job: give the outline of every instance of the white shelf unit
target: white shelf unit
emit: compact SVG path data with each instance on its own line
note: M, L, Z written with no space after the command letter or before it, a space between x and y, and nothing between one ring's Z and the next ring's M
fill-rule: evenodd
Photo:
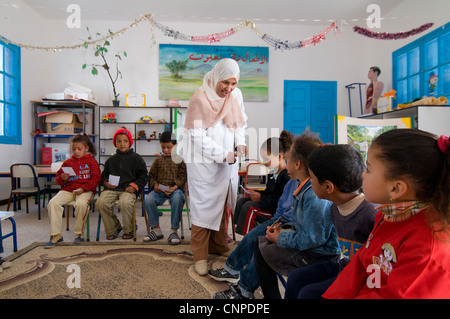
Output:
M99 112L98 147L97 151L99 155L99 162L104 163L108 157L116 153L116 149L112 143L113 135L120 127L124 127L130 131L133 135L134 139L132 148L137 153L143 157L146 162L147 166L151 166L153 159L159 155L161 151L159 140L159 134L163 132L167 124L173 132L177 127L177 122L179 118L178 113L187 107L168 107L164 106L160 107L153 106L141 107L125 107L99 106ZM116 113L116 123L106 123L102 121L102 117L108 113ZM153 123L136 123L142 116L150 116L155 122ZM147 139L138 139L137 136L142 129L146 132ZM149 139L150 135L155 131L156 139ZM157 123L158 120L165 120L165 123Z

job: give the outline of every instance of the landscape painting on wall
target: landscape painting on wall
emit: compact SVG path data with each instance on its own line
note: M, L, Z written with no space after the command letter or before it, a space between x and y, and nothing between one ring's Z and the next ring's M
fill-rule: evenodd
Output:
M268 101L268 73L269 51L267 47L225 46L201 45L183 45L159 44L159 100L166 100L172 99L185 100L189 100L190 96L202 85L204 76L220 59L229 58L236 60L240 68L240 78L238 86L243 93L244 101L259 102Z

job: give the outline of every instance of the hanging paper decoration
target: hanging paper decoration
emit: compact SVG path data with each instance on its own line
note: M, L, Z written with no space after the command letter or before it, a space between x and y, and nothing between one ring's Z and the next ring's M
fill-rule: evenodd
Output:
M312 45L316 45L325 39L325 35L334 28L336 33L338 30L337 24L334 22L326 29L317 35L304 40L299 40L291 41L287 40L283 41L272 36L258 29L252 21L246 20L227 30L217 33L210 34L202 36L195 36L187 35L179 31L170 28L154 20L152 14L143 14L140 18L136 20L128 26L114 32L109 31L107 35L98 39L69 46L39 46L20 43L8 40L0 35L0 40L6 43L10 43L28 49L33 49L57 52L68 49L76 49L102 42L124 34L130 28L135 27L144 20L148 20L151 25L151 33L152 45L156 45L154 28L163 32L164 35L179 40L189 41L209 44L218 42L233 35L245 27L249 28L253 32L264 41L273 47L277 50L285 50L302 48Z
M410 30L410 31L394 33L378 32L374 32L362 27L356 26L353 28L355 32L370 38L376 39L389 40L395 40L409 38L407 37L413 36L422 32L432 27L434 23L427 23L417 28Z

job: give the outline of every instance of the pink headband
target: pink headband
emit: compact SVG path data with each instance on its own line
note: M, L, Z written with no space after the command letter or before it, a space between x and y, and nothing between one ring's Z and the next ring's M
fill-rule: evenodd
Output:
M449 151L449 147L450 141L448 136L442 135L441 135L437 141L438 148L439 148L442 153L447 154Z

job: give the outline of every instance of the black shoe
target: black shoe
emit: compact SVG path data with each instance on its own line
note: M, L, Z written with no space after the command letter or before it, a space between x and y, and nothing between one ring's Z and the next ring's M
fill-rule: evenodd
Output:
M239 280L239 274L235 275L230 274L230 273L223 268L219 268L214 270L212 269L208 271L208 275L215 280L220 281L225 281L231 283L237 283Z
M238 287L233 285L230 285L230 289L220 292L216 293L213 295L213 299L245 299L241 293Z

